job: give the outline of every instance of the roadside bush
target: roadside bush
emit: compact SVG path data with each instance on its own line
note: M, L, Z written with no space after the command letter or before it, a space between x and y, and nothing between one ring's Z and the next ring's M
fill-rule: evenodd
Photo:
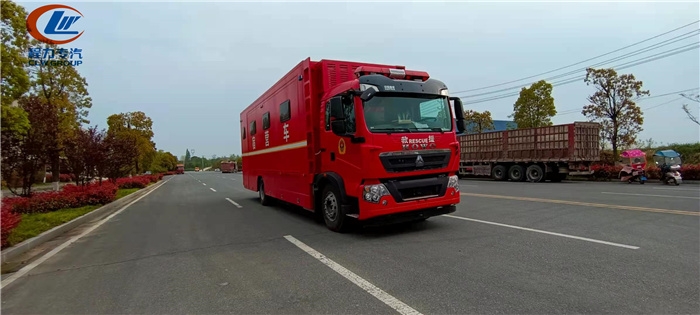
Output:
M117 188L114 184L107 182L103 182L102 185L97 184L93 184L85 186L67 185L60 191L54 191L37 194L31 197L24 197L4 198L2 201L2 207L11 209L13 213L44 213L66 208L75 208L90 205L95 205L106 204L112 201L116 198Z
M136 176L129 178L121 178L117 179L117 185L119 189L142 188L146 188L150 182L151 184L152 179L152 175L144 175L142 176ZM157 176L156 179L157 182Z
M174 175L175 175L175 172L173 171L169 171L165 173L165 176Z
M75 178L76 177L72 174L60 174L59 178L59 182L70 182L74 180ZM46 182L52 182L53 176L52 178L52 174L47 174L46 177Z
M21 221L21 215L17 214L12 211L10 207L4 207L4 205L0 211L1 212L0 219L0 245L3 249L7 244L7 240L11 232Z
M622 165L607 165L598 164L590 166L594 172L591 178L591 180L605 181L614 180L619 178L619 173L622 169ZM700 164L690 164L688 165L683 165L680 171L684 180L700 180ZM659 179L661 174L659 168L653 164L647 164L646 172L649 179Z

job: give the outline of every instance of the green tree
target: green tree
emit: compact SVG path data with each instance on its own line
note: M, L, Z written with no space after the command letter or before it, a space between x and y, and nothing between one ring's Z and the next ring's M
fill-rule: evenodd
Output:
M152 119L144 113L140 111L110 115L107 120L108 128L108 133L118 137L124 137L132 139L136 144L137 157L134 161L134 172L140 174L151 167L156 157L156 150L155 143L151 140L154 134L152 130Z
M554 99L551 95L553 88L551 84L542 80L533 84L528 88L523 88L518 99L514 105L513 114L508 117L512 117L519 128L533 128L552 125L551 117L555 116L557 112L554 103Z
M82 124L90 124L87 119L88 111L92 106L92 100L87 90L87 80L79 74L76 68L70 65L55 66L43 64L42 61L53 60L51 53L41 54L38 65L29 67L31 82L30 93L44 99L45 103L54 114L53 118L46 122L49 126L52 136L52 143L47 150L52 171L52 176L54 183L54 189L58 189L58 183L60 171L60 160L63 153L65 142L72 137ZM59 46L46 44L33 40L30 46L48 50L53 50L55 54Z
M614 159L618 158L618 147L633 144L638 133L642 131L643 113L633 100L644 95L650 95L649 91L642 90L643 82L638 80L631 74L618 75L614 69L596 69L588 68L585 81L587 85L594 85L597 90L594 94L588 97L589 105L585 106L581 113L592 121L602 123L601 137L611 143Z
M3 143L9 143L10 139L26 135L30 127L28 113L15 102L28 92L30 87L30 81L27 69L27 59L26 54L29 43L26 22L27 12L23 7L10 0L1 0L1 25L0 29L2 38L1 55L1 74L0 87L2 91L0 121Z
M467 133L481 133L485 131L494 129L493 121L491 117L491 113L489 111L479 112L472 110L465 110L465 120L467 124Z

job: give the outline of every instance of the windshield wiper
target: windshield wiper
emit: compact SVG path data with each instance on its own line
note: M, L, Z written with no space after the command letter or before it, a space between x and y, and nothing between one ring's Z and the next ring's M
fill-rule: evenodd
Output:
M372 129L372 131L377 132L386 132L389 134L391 134L393 132L408 132L408 133L412 132L410 129L406 128L380 128L378 129Z
M444 133L445 132L442 128L438 127L432 127L428 128L417 128L423 130L425 130L426 129L431 131Z

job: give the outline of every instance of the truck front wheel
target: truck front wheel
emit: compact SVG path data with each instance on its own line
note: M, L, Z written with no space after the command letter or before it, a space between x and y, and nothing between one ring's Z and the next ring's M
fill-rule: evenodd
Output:
M331 230L337 232L342 232L346 231L349 223L347 217L344 212L338 188L331 184L329 184L324 187L321 199L321 209L323 217L327 227Z

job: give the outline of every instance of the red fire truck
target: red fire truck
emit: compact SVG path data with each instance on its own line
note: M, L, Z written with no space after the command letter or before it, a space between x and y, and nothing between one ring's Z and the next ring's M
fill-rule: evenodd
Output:
M221 172L224 173L235 173L236 171L236 162L234 161L222 161L221 164Z
M274 199L297 205L321 215L329 229L340 232L345 230L353 218L365 224L379 224L418 220L455 211L460 199L457 173L459 168L460 153L457 135L464 132L465 126L461 99L448 97L447 86L422 71L406 70L404 66L385 65L333 60L312 61L308 58L299 63L240 114L242 148L243 184L247 189L258 192L261 204L269 205Z

